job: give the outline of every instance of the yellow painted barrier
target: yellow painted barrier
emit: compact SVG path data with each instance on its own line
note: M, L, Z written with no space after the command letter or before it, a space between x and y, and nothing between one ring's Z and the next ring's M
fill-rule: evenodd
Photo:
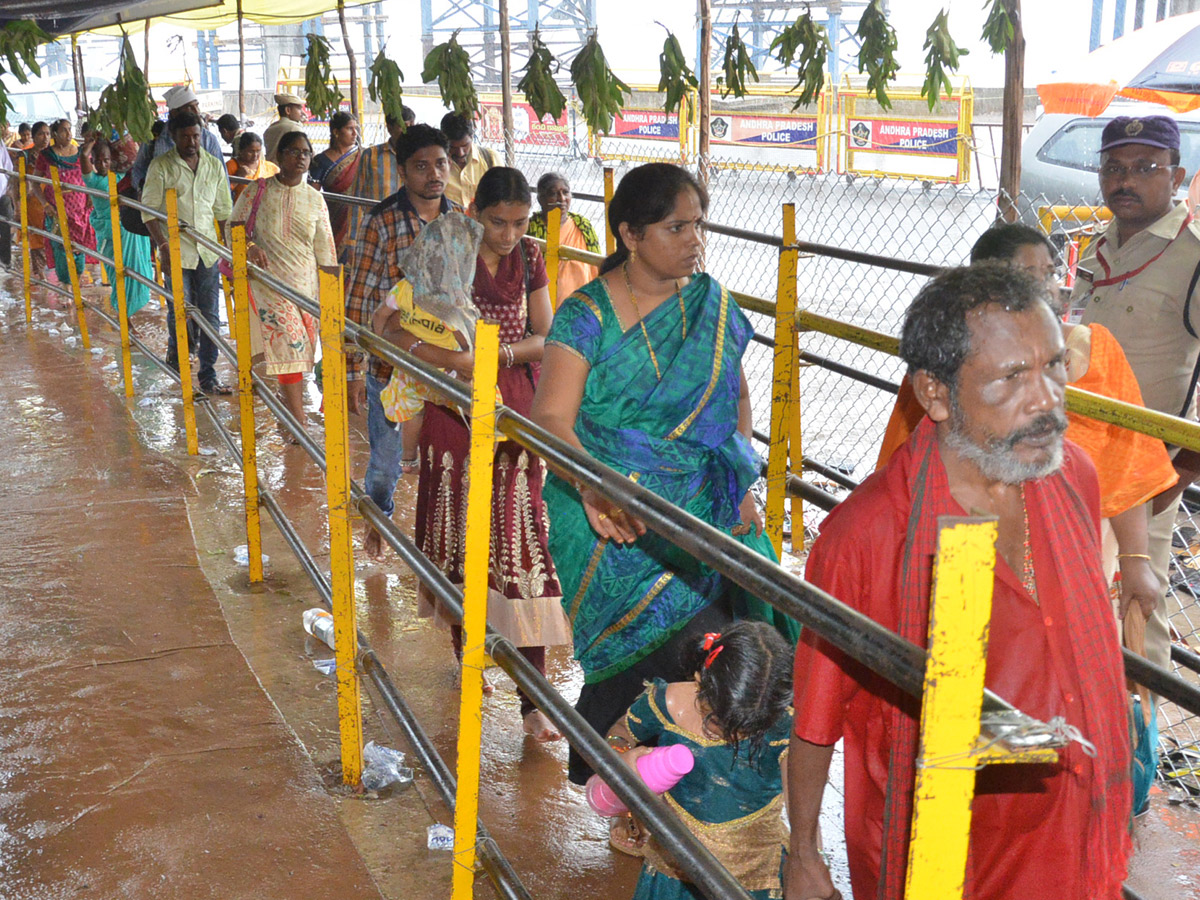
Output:
M799 334L793 313L790 348L792 377L791 413L788 419L789 436L788 444L789 472L800 478L803 468L802 413L802 398L800 388L800 373L802 369L799 354ZM805 548L805 538L803 501L797 494L789 498L791 521L791 547L793 553L801 553ZM798 309L798 272L799 250L794 246L788 251L792 257L790 265L790 288L795 294L792 305L794 309ZM789 220L785 220L784 237L785 244L795 244L797 238L794 216Z
M476 326L474 379L472 389L471 432L464 568L464 623L459 730L457 748L457 787L454 822L455 836L452 900L471 900L475 871L482 717L483 673L486 662L485 642L491 527L495 433L495 398L498 367L499 325L479 320Z
M198 455L198 444L190 363L181 259L181 245L176 192L174 188L168 188L166 195L166 207L168 219L168 238L173 316L176 340L178 370L181 380L183 403L183 413L188 454Z
M50 166L50 172L54 190L56 210L62 244L54 249L55 254L64 254L76 310L81 339L84 349L90 349L90 342L81 293L80 277L75 264L74 255L66 214L64 198L57 166Z
M134 388L132 376L130 336L122 239L116 174L110 171L108 177L109 209L113 241L114 279L117 302L117 309L120 331L122 369L125 395L128 399L134 396Z
M23 274L25 309L27 325L32 325L31 273L32 255L33 251L30 244L30 238L28 216L28 183L26 179L26 161L23 153L18 160L20 213L23 257Z
M234 315L229 321L237 347L238 389L244 492L244 503L247 537L249 580L251 584L263 582L263 569L256 447L255 417L253 403L252 358L249 306L249 292L246 263L246 242L244 226L239 224L232 228Z
M558 275L560 254L562 209L555 207L548 212L547 219L547 235L545 261L547 271L549 278L549 293L552 310L556 311L559 305L558 288Z
M960 518L941 517L929 623L929 659L925 671L921 718L921 740L917 758L911 843L909 849L906 897L962 900L976 773L971 756L979 735L998 528L995 518Z
M362 773L362 732L360 686L357 668L358 651L351 530L351 507L346 389L346 369L343 340L345 316L340 267L322 267L320 271L321 337L325 427L326 482L330 543L330 578L335 637L338 710L343 784L359 785Z
M777 300L775 307L772 405L768 456L767 489L765 528L778 556L782 554L788 456L789 452L790 420L793 413L792 393L795 359L792 349L794 344L797 264L798 255L793 245L795 237L795 204L783 204L784 246L780 249L778 265Z
M604 167L604 216L606 243L606 255L610 255L615 252L616 247L614 234L612 230L608 213L614 191L614 173L612 167Z

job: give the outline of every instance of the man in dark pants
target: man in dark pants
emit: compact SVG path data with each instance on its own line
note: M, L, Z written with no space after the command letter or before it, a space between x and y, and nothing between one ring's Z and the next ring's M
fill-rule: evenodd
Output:
M181 110L168 119L168 129L176 147L152 161L147 172L142 201L148 207L165 211L167 189L174 188L177 193L179 219L210 240L218 241L214 220L224 225L232 210L232 201L222 164L209 153L201 152L202 123L197 115ZM186 231L180 238L180 261L185 302L199 310L215 331L219 329L218 300L220 279L215 252L198 244ZM201 332L198 342L199 367L198 378L201 391L208 394L231 394L232 389L218 381L215 369L218 349L206 333ZM172 288L170 251L166 224L148 213L142 213L152 240L157 248L168 287ZM178 371L178 351L174 329L168 319L168 363Z

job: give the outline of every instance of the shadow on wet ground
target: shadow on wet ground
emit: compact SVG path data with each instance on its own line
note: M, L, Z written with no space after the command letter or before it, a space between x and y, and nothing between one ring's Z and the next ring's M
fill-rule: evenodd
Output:
M311 583L264 514L265 584L251 587L232 550L245 542L241 473L205 416L199 416L201 455L186 456L178 388L135 354L135 399L124 401L109 326L89 316L94 352L67 343L72 315L61 300L37 294L35 328L26 330L15 279L0 274L0 461L7 489L0 497L2 632L9 646L3 763L2 897L448 897L451 856L425 849L427 827L452 821L452 815L420 768L412 785L356 796L336 784L339 754L334 681L312 666L333 653L302 631L301 613L319 602ZM522 734L515 687L497 668L489 671L497 691L485 701L481 816L533 897L628 897L639 864L608 849L607 828L565 778L566 744L537 745ZM416 613L414 576L392 555L379 565L364 560L356 521L358 623L446 762L454 766L459 683L447 633ZM1130 883L1148 900L1200 898L1200 814L1161 795L1135 828L1141 845ZM272 491L321 569L329 569L323 477L301 449L283 443L261 401L256 401L262 486ZM849 900L838 783L828 789L823 828L839 886ZM364 738L408 751L400 732L369 691L363 691ZM566 648L555 648L548 656L549 679L572 702L583 681ZM416 477L400 481L396 522L411 535ZM351 419L355 474L360 478L366 463L365 421ZM161 314L152 309L134 319L152 346L162 346ZM236 432L236 402L219 398L214 410ZM313 434L319 436L319 395L308 385ZM475 896L493 895L481 876ZM223 361L222 380L237 380Z

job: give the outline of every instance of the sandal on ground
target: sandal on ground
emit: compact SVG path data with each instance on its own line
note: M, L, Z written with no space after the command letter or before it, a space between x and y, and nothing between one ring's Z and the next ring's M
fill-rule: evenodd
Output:
M495 689L485 670L482 674L482 692L484 696L490 696L494 691Z
M638 858L644 856L647 835L645 831L632 816L628 815L612 819L609 830L609 845L615 850L621 853Z

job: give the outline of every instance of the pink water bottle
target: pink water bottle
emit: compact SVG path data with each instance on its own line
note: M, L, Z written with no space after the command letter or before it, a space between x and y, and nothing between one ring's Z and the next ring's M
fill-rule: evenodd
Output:
M644 783L655 793L662 793L671 789L695 766L692 752L684 745L674 744L657 748L639 758L636 763L637 770ZM596 773L587 781L586 796L591 807L602 817L614 817L627 812L627 807Z

